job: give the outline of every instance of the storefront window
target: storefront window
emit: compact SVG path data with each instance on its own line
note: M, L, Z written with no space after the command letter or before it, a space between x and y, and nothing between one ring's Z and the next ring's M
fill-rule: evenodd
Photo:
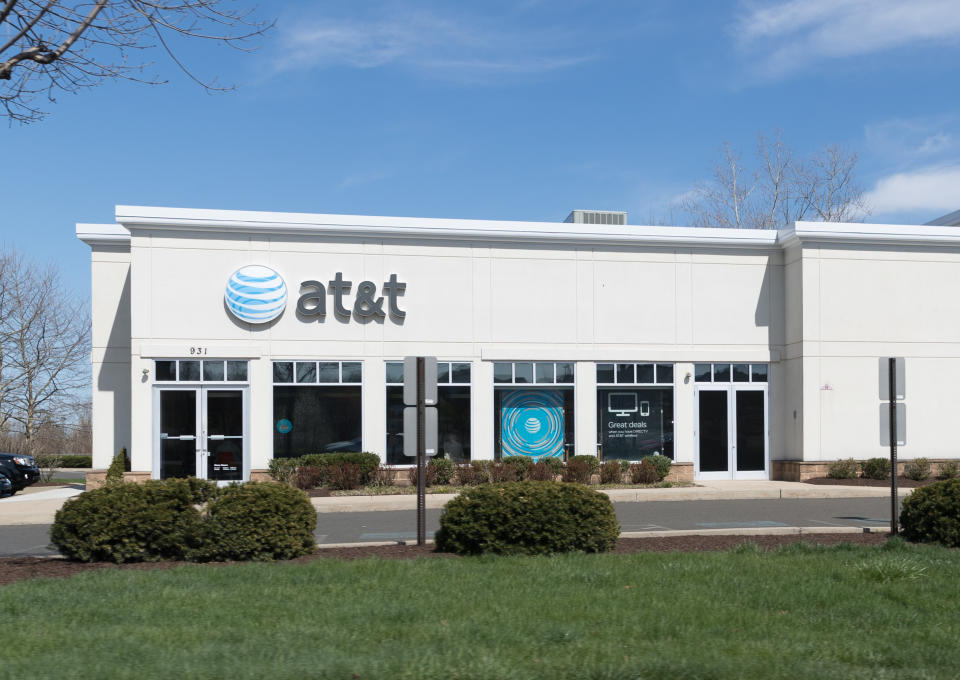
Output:
M248 362L244 360L205 360L201 361L193 360L155 360L154 365L155 374L154 382L170 382L174 381L189 382L247 382Z
M439 453L458 463L469 462L471 457L471 406L470 397L471 364L467 362L438 362L438 435ZM403 405L403 362L386 362L387 397L386 409L387 423L387 465L402 465L413 464L415 460L404 455Z
M636 461L647 455L660 454L673 459L673 387L662 387L673 382L673 364L638 363L634 364L597 364L597 397L598 429L597 440L601 448L602 457L606 460L620 459Z
M544 457L561 457L574 455L574 364L570 362L499 362L494 364L495 383L501 384L494 389L495 411L495 460L508 456L522 455L537 459Z
M696 382L712 382L717 383L740 382L747 382L762 383L768 381L768 364L737 364L721 363L709 364L695 364Z
M363 450L362 433L361 362L274 362L274 416L273 421L274 457L297 457L312 453L339 452L355 452Z

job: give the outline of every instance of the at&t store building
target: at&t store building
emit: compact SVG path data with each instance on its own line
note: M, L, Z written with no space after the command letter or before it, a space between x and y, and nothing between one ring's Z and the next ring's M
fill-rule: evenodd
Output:
M960 456L952 428L960 404L954 388L960 379L960 232L955 227L800 223L779 232L626 225L623 213L572 213L567 223L540 223L274 213L117 206L115 225L78 224L77 235L92 249L93 395L94 468L106 468L114 452L127 447L134 477L198 476L223 481L263 478L271 458L335 451L372 451L388 465L403 465L402 357L429 354L439 359L440 451L455 461L583 454L634 460L653 452L670 456L681 479L797 479L822 475L829 460L887 455L879 440L878 356L906 356L908 392L908 442L901 456L940 459Z

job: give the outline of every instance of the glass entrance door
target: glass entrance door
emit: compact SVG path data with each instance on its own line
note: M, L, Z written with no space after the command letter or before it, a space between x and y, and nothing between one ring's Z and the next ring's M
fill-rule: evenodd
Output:
M765 388L729 386L698 386L696 395L697 415L696 448L697 453L696 474L697 479L767 479L767 393Z
M155 417L155 437L159 478L195 476L221 482L240 481L247 478L245 467L246 418L245 399L247 390L208 387L178 388L158 388Z
M243 451L244 445L243 410L243 391L236 389L204 389L204 431L205 447L200 454L206 458L206 479L218 481L239 481L243 479Z
M159 472L160 478L197 476L197 455L198 449L197 434L199 417L198 410L197 390L168 389L159 391Z

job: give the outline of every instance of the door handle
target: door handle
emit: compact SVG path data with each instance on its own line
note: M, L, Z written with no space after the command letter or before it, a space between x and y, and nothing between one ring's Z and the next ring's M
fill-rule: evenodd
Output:
M225 435L209 435L207 440L223 440L225 439Z

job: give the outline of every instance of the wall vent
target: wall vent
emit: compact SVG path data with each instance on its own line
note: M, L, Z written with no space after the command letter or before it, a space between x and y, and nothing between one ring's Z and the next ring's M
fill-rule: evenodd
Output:
M619 225L627 225L627 212L592 210L572 210L564 221L565 223L586 224Z

